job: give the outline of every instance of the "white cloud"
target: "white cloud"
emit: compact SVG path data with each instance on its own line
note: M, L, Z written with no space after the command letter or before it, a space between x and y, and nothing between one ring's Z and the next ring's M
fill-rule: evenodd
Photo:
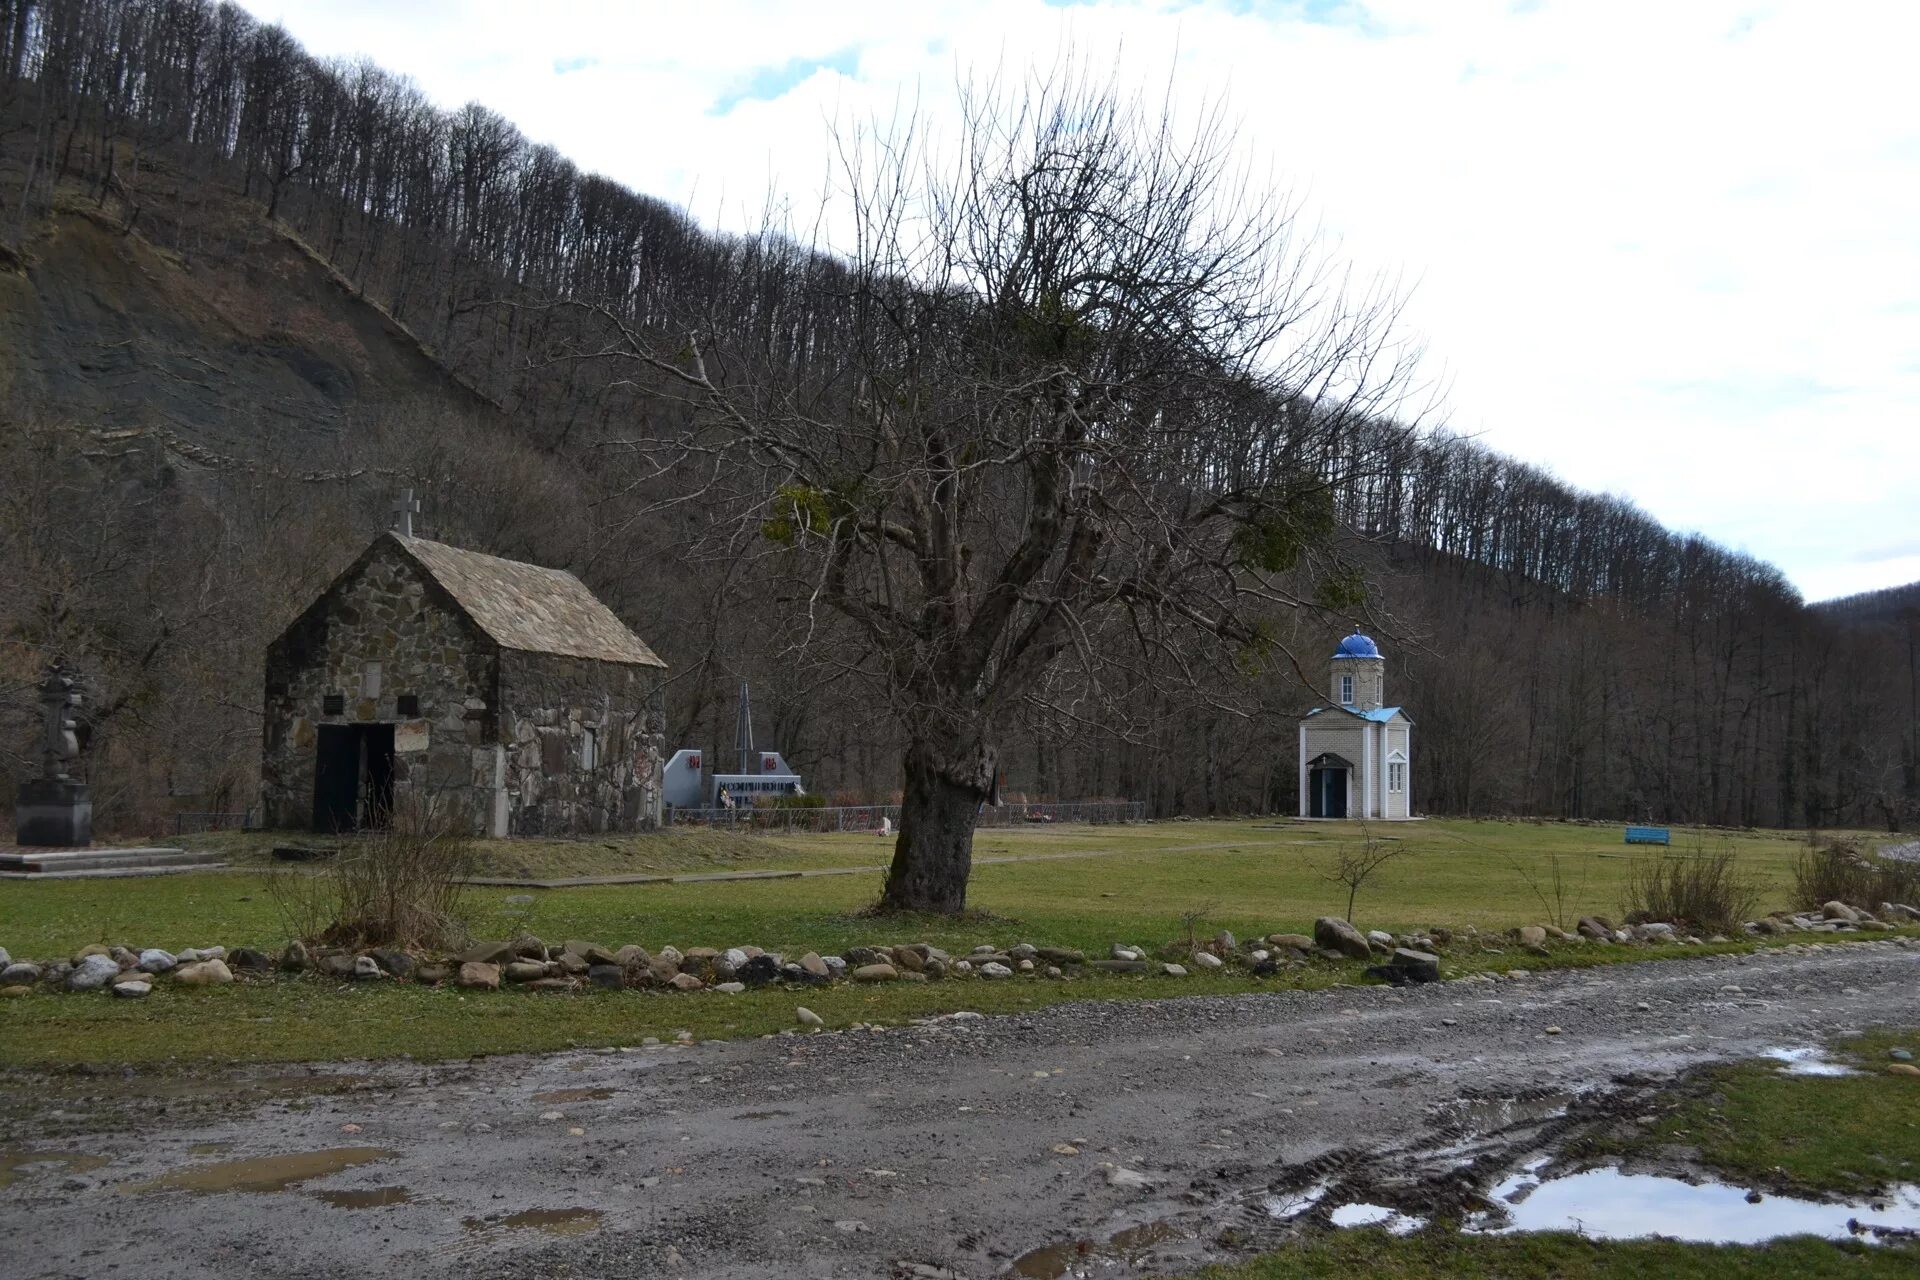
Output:
M936 116L951 109L958 73L1053 64L1066 41L1157 86L1169 78L1183 103L1224 95L1253 152L1301 191L1356 265L1418 281L1408 315L1451 382L1452 424L1584 487L1626 493L1675 528L1695 529L1777 563L1813 598L1920 578L1920 557L1861 558L1920 531L1920 113L1912 110L1910 52L1920 45L1920 7L1858 0L1517 3L1489 0L1191 4L1124 1L1055 8L1034 0L929 0L919 3L628 5L549 0L537 12L505 0L281 0L276 17L317 54L369 54L449 105L478 98L582 164L728 225L757 224L770 191L810 210L827 172L830 125L921 104Z

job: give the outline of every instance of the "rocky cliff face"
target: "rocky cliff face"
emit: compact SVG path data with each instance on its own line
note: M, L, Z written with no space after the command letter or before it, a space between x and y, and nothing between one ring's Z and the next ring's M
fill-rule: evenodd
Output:
M11 264L0 264L0 415L95 429L146 429L179 448L188 460L255 459L321 463L338 433L374 405L421 398L488 415L494 410L451 378L404 328L355 295L339 277L286 232L260 222L247 234L245 252L196 255L169 252L78 209L43 222Z

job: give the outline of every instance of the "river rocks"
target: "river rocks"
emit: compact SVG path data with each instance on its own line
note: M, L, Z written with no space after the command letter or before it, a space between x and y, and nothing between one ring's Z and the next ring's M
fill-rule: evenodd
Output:
M414 959L405 952L391 949L379 949L369 953L365 958L372 960L382 973L401 979L411 976L416 966Z
M1440 980L1440 965L1437 955L1408 948L1398 948L1392 954L1388 966L1403 975L1407 981L1418 983L1436 982Z
M0 947L0 971L10 967L13 962L11 955L5 947Z
M455 981L458 988L470 990L497 990L501 980L500 966L496 963L475 961L463 961L459 965Z
M1610 922L1601 917L1584 916L1577 921L1576 932L1582 936L1601 941L1611 941L1614 930Z
M267 953L255 948L241 947L235 949L225 957L230 969L257 974L270 973L274 967L274 958Z
M646 967L651 957L645 948L636 944L628 944L619 948L614 954L614 961L624 967Z
M215 958L181 966L175 970L175 981L185 985L203 986L230 984L233 980L233 975L222 959Z
M1886 1073L1891 1075L1911 1077L1920 1077L1920 1066L1916 1066L1910 1063L1893 1063L1886 1068Z
M176 967L177 961L174 955L161 949L153 948L141 951L137 959L137 967L142 971L149 974L157 974L169 972Z
M1135 959L1109 959L1089 962L1089 967L1101 972L1125 974L1140 974L1149 972L1151 966L1146 961Z
M361 955L354 958L353 977L357 980L378 980L385 976L384 972L376 960L370 955Z
M746 989L745 984L737 981L727 981L716 984L712 989L716 992L730 995L743 993Z
M515 983L525 983L540 980L547 976L546 964L540 962L525 960L515 960L505 964L501 972L505 981Z
M1190 958L1196 968L1207 970L1217 970L1223 968L1225 963L1218 955L1204 951L1195 951Z
M799 966L809 978L821 981L827 981L831 976L831 972L823 959L816 952L810 951L802 956L799 961Z
M1536 925L1527 925L1515 930L1514 936L1521 945L1530 947L1543 946L1548 938L1544 927Z
M1009 949L1007 953L1010 959L1017 961L1024 960L1032 960L1038 957L1039 953L1038 948L1031 944L1022 942Z
M618 964L605 963L589 965L586 974L589 984L597 989L610 990L621 990L625 987L626 969Z
M777 980L781 974L781 966L777 957L764 953L748 957L745 963L739 967L736 976L742 982L748 986L762 986Z
M815 1012L803 1006L797 1006L795 1012L796 1020L799 1024L816 1030L824 1027L824 1020Z
M289 942L281 954L278 965L284 972L297 973L304 971L310 964L309 950L303 941L294 940Z
M1144 957L1141 950L1115 943L1110 950L1110 959L1129 962L1141 961Z
M900 946L891 949L892 962L903 971L924 972L927 962L923 949L912 946Z
M1320 917L1315 921L1314 940L1319 947L1335 952L1346 958L1365 959L1371 956L1371 947L1366 937L1349 922L1338 917Z
M143 998L149 995L152 989L151 979L143 977L125 979L114 984L111 988L112 994L119 998L134 999Z
M424 985L438 985L447 981L453 974L452 966L442 963L428 962L417 965L412 972L414 980Z
M98 990L120 975L120 967L104 949L85 956L74 967L67 977L66 982L68 989L74 991Z
M1291 933L1275 933L1268 936L1266 940L1271 946L1289 949L1303 953L1310 952L1316 944L1313 938L1305 934Z
M0 986L30 986L40 981L43 974L43 966L27 961L16 961L8 964L0 973Z
M1672 942L1675 938L1676 932L1672 923L1648 922L1631 926L1630 935L1634 940L1644 942Z
M1084 964L1086 960L1084 953L1076 949L1052 947L1042 947L1037 950L1039 958L1059 966Z
M321 974L328 977L345 979L352 978L354 974L356 957L350 954L340 953L333 953L320 956L314 967Z
M989 960L978 966L978 971L983 978L991 980L1007 979L1013 977L1013 970L1005 964L995 960Z
M891 981L899 977L899 971L892 964L875 962L861 965L853 970L851 976L855 982L871 983Z
M701 990L704 985L700 979L690 974L677 973L668 981L668 985L679 991L688 992Z
M506 963L514 959L516 954L512 945L505 941L481 941L473 944L457 958L462 963L477 963L497 965Z
M1823 904L1821 910L1822 918L1829 920L1851 923L1859 920L1859 914L1847 904L1836 899Z
M110 948L104 944L94 943L83 947L73 954L70 962L77 969L87 960L94 957L111 959Z
M1371 948L1378 950L1391 950L1395 944L1394 935L1382 930L1372 930L1366 932L1365 936Z
M1176 963L1165 963L1160 966L1162 975L1176 978L1188 976L1188 971L1183 965Z

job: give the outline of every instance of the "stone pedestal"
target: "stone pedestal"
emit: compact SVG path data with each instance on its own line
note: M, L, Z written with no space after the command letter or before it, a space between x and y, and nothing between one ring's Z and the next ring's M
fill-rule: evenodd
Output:
M90 791L88 785L69 779L40 778L27 781L20 786L16 802L16 840L20 846L59 847L85 847L90 845L92 809Z

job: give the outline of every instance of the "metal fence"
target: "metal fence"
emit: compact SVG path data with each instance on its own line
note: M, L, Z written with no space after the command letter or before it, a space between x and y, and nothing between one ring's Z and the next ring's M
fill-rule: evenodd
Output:
M900 805L872 805L804 808L800 807L668 808L665 818L670 825L705 825L751 831L854 832L878 830L884 820L897 827L900 820ZM1010 804L984 807L977 818L977 827L994 828L1073 823L1101 825L1144 821L1147 807L1144 801L1092 801L1063 803Z
M174 814L174 835L181 836L213 831L247 829L254 826L252 810L240 812L204 811L182 811Z

